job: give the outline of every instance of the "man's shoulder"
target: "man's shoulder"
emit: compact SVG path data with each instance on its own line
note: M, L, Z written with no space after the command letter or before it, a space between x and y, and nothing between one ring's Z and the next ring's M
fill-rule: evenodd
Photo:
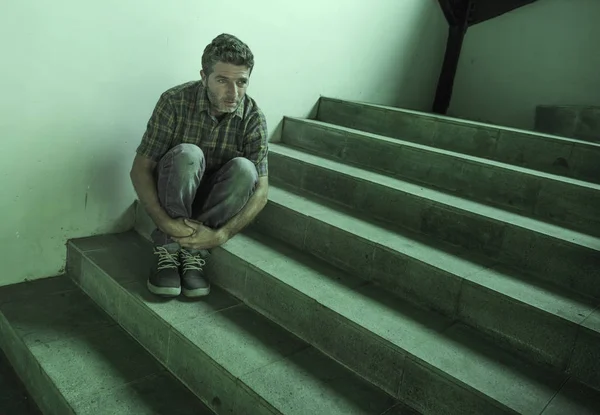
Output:
M265 118L264 113L253 98L246 93L245 98L244 119L252 120L253 119L259 120L260 122L264 122Z
M191 81L180 84L172 87L163 92L162 95L165 99L166 98L173 100L194 100L196 96L199 87L202 82L198 80L196 81Z

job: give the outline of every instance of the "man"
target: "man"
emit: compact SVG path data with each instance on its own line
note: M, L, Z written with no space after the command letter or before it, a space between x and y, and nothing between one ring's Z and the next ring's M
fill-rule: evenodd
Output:
M197 297L209 294L210 286L204 275L204 268L210 249L221 245L243 229L265 207L268 192L267 135L266 119L254 100L245 94L254 64L253 55L248 46L232 35L222 33L205 48L202 59L201 81L192 81L173 87L161 95L150 119L133 163L131 179L140 201L157 227L152 236L157 263L147 282L148 289L156 295L172 297L182 293L188 297Z

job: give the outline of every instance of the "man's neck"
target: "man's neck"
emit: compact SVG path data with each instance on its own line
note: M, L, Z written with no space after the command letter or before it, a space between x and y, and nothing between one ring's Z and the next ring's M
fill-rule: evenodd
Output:
M210 112L213 117L214 117L220 122L226 117L227 113L220 113L219 115L215 115L213 111L211 110Z

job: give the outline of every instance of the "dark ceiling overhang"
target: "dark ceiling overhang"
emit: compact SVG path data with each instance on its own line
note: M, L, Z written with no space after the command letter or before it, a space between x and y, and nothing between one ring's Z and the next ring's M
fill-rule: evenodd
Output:
M475 0L469 19L469 26L477 24L496 17L537 1L538 0Z
M483 22L537 1L538 0L438 0L441 8L449 24L449 30L446 51L432 109L433 113L445 114L450 104L456 71L465 34L470 26Z
M466 17L468 26L474 25L504 14L521 7L532 3L538 0L438 0L440 5L449 24L453 26L462 24Z

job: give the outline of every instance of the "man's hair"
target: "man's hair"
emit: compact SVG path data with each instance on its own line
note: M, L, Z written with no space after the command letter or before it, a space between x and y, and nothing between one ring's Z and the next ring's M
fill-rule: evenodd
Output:
M238 38L229 34L223 33L215 38L205 49L202 58L202 68L207 78L212 73L217 62L221 62L241 66L243 65L249 68L251 75L254 64L254 57L249 47Z

